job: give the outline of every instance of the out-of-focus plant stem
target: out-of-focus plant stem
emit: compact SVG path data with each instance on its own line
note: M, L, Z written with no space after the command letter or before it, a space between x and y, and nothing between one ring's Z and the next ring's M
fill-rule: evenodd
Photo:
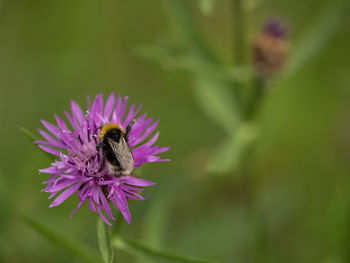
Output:
M183 38L196 54L208 61L215 63L222 63L218 57L203 38L196 25L193 14L192 15L191 10L190 1L186 0L175 0L177 1L169 0L165 1L169 17L172 23L171 24L176 32L183 37Z
M98 218L97 225L97 236L99 248L102 257L104 262L107 263L111 263L113 262L114 252L112 245L110 230L110 229L102 219L103 218Z
M232 0L233 12L233 51L234 67L240 67L244 65L244 59L245 33L244 13L243 4L243 0ZM233 87L234 85L234 90L236 97L236 101L238 102L238 106L242 108L244 105L242 95L242 89L243 83L234 82Z
M245 177L248 194L247 207L248 212L247 217L252 219L251 221L251 225L254 235L254 245L252 253L254 256L253 261L266 262L267 258L266 251L266 219L263 211L261 207L259 207L257 195L259 190L252 171L249 164L242 165L242 171ZM246 98L243 94L244 83L234 83L234 89L236 93L238 103L242 113L242 119L254 122L258 114L265 89L265 79L257 76L253 80L252 92ZM244 48L246 44L245 37L245 25L244 0L233 0L233 50L234 64L237 68L245 64L245 52ZM254 145L254 141L251 145L247 145L249 152Z
M233 44L234 42L233 48L234 64L237 66L242 66L244 62L244 56L245 34L244 12L243 7L243 0L233 0Z
M258 184L256 183L260 181L255 178L252 170L249 164L244 167L245 168L244 172L246 176L248 190L250 194L249 199L247 203L248 207L248 216L251 220L251 226L253 230L254 236L254 249L253 253L254 257L253 260L258 261L263 263L268 262L267 247L268 243L267 238L267 220L264 208L259 201L259 193L260 189ZM258 116L261 106L260 108L266 89L266 80L262 77L256 76L254 80L253 79L253 84L251 96L249 96L248 106L245 118L254 122L255 122ZM254 143L250 145L251 151L254 147Z
M192 12L191 1L185 0L165 1L171 24L175 32L183 39L190 51L197 59L197 61L202 61L206 65L212 65L218 68L226 68L225 64L211 47L202 35L196 23L194 14ZM201 72L195 72L194 77L195 82L208 83L212 83L211 85L199 86L199 90L195 90L195 97L198 101L204 113L208 113L208 105L219 105L220 112L229 112L229 118L223 122L216 121L218 114L216 113L214 118L210 115L207 114L209 118L218 123L223 130L231 132L234 129L236 125L231 125L227 130L227 123L231 123L231 120L238 119L238 113L241 109L235 107L235 100L238 100L231 91L231 85L229 85L228 81L212 81L208 75ZM217 95L216 96L212 96L209 101L203 104L203 96L198 96L198 94L206 92ZM228 107L222 100L219 99L223 97L230 102ZM215 112L216 107L211 109L211 111Z
M266 87L266 81L263 77L256 76L253 81L253 84L252 91L249 97L249 101L247 102L248 106L246 110L246 118L251 120L256 118L260 108L261 103L263 99Z

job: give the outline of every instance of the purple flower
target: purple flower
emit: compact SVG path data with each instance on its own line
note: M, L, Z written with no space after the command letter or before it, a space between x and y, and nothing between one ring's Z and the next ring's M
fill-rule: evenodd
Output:
M88 96L87 103L87 110L85 114L76 102L71 101L71 113L65 112L70 128L63 119L55 115L57 126L42 120L41 122L49 132L39 129L40 134L47 140L36 141L40 148L56 157L50 168L39 170L40 172L50 174L50 178L44 182L46 186L42 191L50 193L49 199L56 197L49 207L58 206L74 193L78 193L79 203L76 209L72 212L71 216L87 201L91 210L98 213L106 223L110 224L107 218L115 220L112 214L110 202L119 209L127 222L131 223L131 217L128 207L128 199L145 200L140 194L144 187L154 185L155 183L129 175L117 177L110 173L107 168L100 171L102 154L96 150L96 146L99 142L98 133L100 127L108 123L118 124L124 131L132 120L136 119L129 134L129 144L134 160L134 168L139 168L143 163L152 162L169 161L169 159L161 159L158 154L168 151L169 147L154 146L160 132L155 133L152 138L148 139L159 123L152 118L148 118L143 114L137 117L141 107L136 108L134 103L127 112L127 103L128 97L120 98L111 94L104 105L102 94L96 96L92 105Z

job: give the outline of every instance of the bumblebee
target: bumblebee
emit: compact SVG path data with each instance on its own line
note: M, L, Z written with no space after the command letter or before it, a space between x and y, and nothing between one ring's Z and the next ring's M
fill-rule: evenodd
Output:
M99 151L102 149L102 157L100 169L97 172L101 172L105 167L106 160L108 164L108 168L109 172L117 176L129 175L133 170L134 166L134 159L128 144L129 137L128 136L135 121L135 120L130 122L125 131L117 124L110 123L102 126L99 136L99 142L96 147L96 150Z

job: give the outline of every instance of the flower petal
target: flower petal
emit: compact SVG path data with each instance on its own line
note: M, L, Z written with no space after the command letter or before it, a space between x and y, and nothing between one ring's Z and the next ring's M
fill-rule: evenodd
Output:
M132 146L134 146L140 143L146 139L154 130L157 126L159 122L159 120L156 121L149 127L147 129L138 139L133 142Z
M102 117L103 101L103 96L104 95L100 94L96 96L92 106L91 109L90 115L94 118L97 123L97 126L100 126L100 122L99 118Z
M131 121L134 119L141 109L142 107L142 103L134 113L135 106L136 108L135 104L134 104L130 107L129 112L122 125L125 128L130 122Z
M108 121L113 110L115 99L114 93L111 93L111 94L108 99L105 106L104 112L104 116L103 116L106 121Z
M127 184L135 186L140 186L142 187L155 185L156 183L148 181L148 180L143 179L135 177L129 176L123 176L121 180L119 180L125 184Z
M76 209L73 210L70 216L71 219L72 217L77 210L79 210L84 203L86 199L82 200L81 200L78 205Z
M83 123L85 118L83 112L80 107L76 102L72 100L71 103L71 109L73 118L76 118L78 121L81 126L82 124Z
M40 148L45 151L53 155L60 156L61 154L60 152L49 147L43 145L39 145L39 149Z
M73 194L78 190L82 183L80 182L77 183L71 187L67 189L62 193L50 204L49 208L56 206L60 204Z
M66 148L66 145L61 141L54 138L44 131L40 129L39 128L39 133L54 147L60 148L62 149Z
M97 210L100 216L103 220L103 221L109 225L112 225L106 218L101 211L102 210L98 207L97 206Z
M44 120L41 120L41 122L45 128L49 131L56 137L58 136L60 132L58 128L52 124Z

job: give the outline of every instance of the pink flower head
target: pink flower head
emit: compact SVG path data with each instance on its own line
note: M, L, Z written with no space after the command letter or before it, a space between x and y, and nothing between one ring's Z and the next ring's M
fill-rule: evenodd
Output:
M131 150L134 160L134 168L139 168L143 163L152 162L169 161L169 159L162 159L156 155L169 150L169 147L161 147L154 145L159 135L159 131L155 133L152 138L148 139L159 123L152 118L148 118L143 114L137 117L141 107L136 108L135 104L131 105L127 113L127 103L128 97L121 98L111 94L104 105L102 93L96 97L91 105L89 97L87 101L87 110L85 114L76 102L71 101L71 113L65 112L69 127L63 119L55 115L57 126L42 120L41 122L49 132L39 129L40 133L46 140L34 142L43 150L55 156L56 160L49 167L38 171L52 175L44 182L46 186L43 191L50 193L49 199L55 198L50 207L59 205L76 192L80 201L76 209L72 212L71 216L87 201L91 210L98 213L106 223L110 224L107 218L114 220L110 206L110 202L119 209L127 222L131 223L131 216L128 207L128 199L145 200L140 194L144 187L154 185L155 183L129 175L117 177L104 168L100 173L102 153L96 150L96 146L99 142L98 133L100 127L108 123L118 124L124 131L132 120L136 120L129 134L128 144Z

